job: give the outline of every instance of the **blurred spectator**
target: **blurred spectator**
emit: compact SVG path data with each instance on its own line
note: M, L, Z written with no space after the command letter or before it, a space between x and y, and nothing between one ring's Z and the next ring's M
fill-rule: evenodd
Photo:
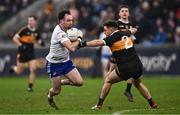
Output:
M121 4L126 4L130 7L131 11L131 15L130 20L134 20L137 25L138 25L140 30L136 36L143 42L147 43L152 42L155 37L159 31L158 32L159 26L156 25L156 21L160 19L163 21L162 27L164 32L166 33L168 38L166 43L175 43L175 29L179 26L180 20L180 7L179 9L180 0L73 0L68 2L60 8L62 9L69 9L75 19L75 26L83 31L86 36L94 38L98 37L102 25L106 20L113 19L115 20L118 19L118 9ZM24 8L28 6L35 1L29 0L0 0L0 25L4 21ZM56 4L52 3L56 0L47 0L47 4L44 7L44 15L45 15L41 21L41 25L43 36L46 38L48 38L50 34L49 30L52 30L54 26L57 21L56 16L52 16L57 13L54 9Z
M51 16L54 10L53 1L52 0L48 0L46 4L45 3L44 12L45 16L49 16L47 17Z
M176 29L174 37L175 41L175 44L180 45L180 26L177 26Z
M166 43L167 39L167 36L166 31L165 33L163 27L159 27L158 30L157 34L156 34L154 39L153 40L154 45L155 44L159 44L160 45Z
M0 24L4 22L2 21L5 21L9 18L17 13L24 8L26 8L26 7L34 2L33 0L1 0L0 3L0 16L1 14L0 19Z

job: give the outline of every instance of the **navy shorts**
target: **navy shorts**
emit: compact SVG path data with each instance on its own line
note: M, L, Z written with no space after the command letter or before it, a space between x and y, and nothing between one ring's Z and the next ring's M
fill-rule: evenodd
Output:
M58 63L51 63L47 61L46 66L46 71L49 75L50 78L55 77L61 76L67 74L68 73L75 68L75 67L72 62L71 60L66 61L68 62Z

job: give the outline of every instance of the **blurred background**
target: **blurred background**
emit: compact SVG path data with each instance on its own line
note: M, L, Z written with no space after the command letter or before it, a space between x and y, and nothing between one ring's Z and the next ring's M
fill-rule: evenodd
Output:
M177 60L180 60L180 0L0 0L0 53L0 75L9 75L8 71L11 65L15 63L15 59L17 47L15 45L12 41L12 38L17 31L23 26L26 25L28 16L32 15L36 15L38 18L38 27L40 31L42 39L46 42L46 48L39 48L37 45L37 57L45 57L48 52L49 45L52 32L55 26L58 22L57 17L58 12L64 9L69 9L74 17L75 28L76 27L83 31L85 40L98 39L100 34L102 31L102 24L106 21L110 19L118 20L118 16L119 8L121 4L127 4L130 8L131 15L130 20L134 23L140 27L140 29L136 36L140 43L136 47L139 55L143 63L144 67L144 71L146 75L156 74L161 75L180 75L179 66L180 68L180 62ZM95 77L101 75L100 52L98 48L95 49L89 48L78 51L72 54L72 58L74 62L83 74L89 75ZM41 74L45 74L44 70L40 70L39 73Z

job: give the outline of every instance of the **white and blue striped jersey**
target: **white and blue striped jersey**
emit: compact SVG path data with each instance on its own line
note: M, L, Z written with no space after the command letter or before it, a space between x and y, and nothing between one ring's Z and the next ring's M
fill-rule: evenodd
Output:
M68 40L69 40L67 36L67 33L61 29L63 28L60 27L60 25L57 25L54 29L54 30L51 37L50 46L50 50L47 56L46 55L46 60L52 63L58 63L65 62L69 60L69 50L65 47L64 47L62 43Z

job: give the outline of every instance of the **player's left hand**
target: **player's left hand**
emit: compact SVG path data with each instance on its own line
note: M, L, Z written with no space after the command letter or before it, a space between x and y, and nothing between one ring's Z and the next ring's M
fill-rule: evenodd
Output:
M81 43L80 41L77 49L83 48L83 47L87 46L87 42L85 41L81 41Z

